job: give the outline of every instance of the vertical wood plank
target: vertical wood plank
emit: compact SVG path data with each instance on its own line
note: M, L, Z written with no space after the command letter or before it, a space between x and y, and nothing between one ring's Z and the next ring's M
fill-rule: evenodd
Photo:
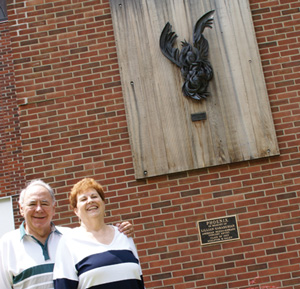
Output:
M140 178L235 162L270 156L279 154L278 147L258 50L248 0L229 1L225 0L192 0L188 1L178 0L110 0L124 95L135 169L136 178ZM159 39L161 32L167 21L171 23L173 30L178 35L177 44L180 50L180 41L186 40L192 43L193 26L202 15L211 10L215 10L213 29L206 29L204 33L210 45L210 61L214 69L214 77L209 86L210 97L205 101L198 102L184 97L181 90L183 81L179 69L162 54L159 47ZM196 122L191 122L191 113L206 112L207 120Z

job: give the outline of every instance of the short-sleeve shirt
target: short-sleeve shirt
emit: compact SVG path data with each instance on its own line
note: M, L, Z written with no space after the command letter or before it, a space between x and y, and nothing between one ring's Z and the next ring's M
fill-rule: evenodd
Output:
M144 289L144 282L136 248L132 239L119 232L115 226L114 238L110 244L103 244L89 237L84 228L79 227L72 230L71 234L68 233L67 236L63 236L57 249L56 261L54 269L54 289L60 289L64 288L73 289L85 289L89 288L98 289L120 289Z
M19 229L6 233L0 240L0 284L1 289L28 289L53 289L53 270L57 246L61 238L62 234L70 230L69 228L57 227L52 224L51 232L46 240L45 244L43 244L31 235L27 234L23 222Z

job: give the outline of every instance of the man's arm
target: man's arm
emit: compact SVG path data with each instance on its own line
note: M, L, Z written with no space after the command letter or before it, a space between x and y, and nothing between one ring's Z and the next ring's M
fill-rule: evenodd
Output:
M5 264L5 257L7 252L7 248L5 251L4 247L3 240L0 240L0 279L1 289L11 289L12 287L12 280L10 280L8 270L8 264Z
M121 223L122 224L118 223L116 225L121 233L123 233L128 237L133 237L134 235L134 230L132 224L127 221L125 221Z

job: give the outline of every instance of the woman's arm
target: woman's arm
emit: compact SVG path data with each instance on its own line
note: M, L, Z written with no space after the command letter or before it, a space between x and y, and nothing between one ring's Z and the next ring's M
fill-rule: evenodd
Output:
M70 248L68 240L66 237L62 237L59 243L57 248L54 269L53 275L54 289L78 289L78 277L76 271L75 264L73 264L72 251L72 247Z

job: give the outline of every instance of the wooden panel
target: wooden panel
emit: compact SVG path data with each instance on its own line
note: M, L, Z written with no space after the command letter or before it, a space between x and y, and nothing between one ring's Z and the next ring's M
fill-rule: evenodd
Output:
M248 0L242 0L189 0L110 0L124 95L133 154L136 178L140 178L200 168L270 156L279 154L277 142L259 55ZM194 101L183 96L181 88L183 82L179 68L169 61L161 52L159 46L159 37L167 21L171 22L172 29L178 35L177 44L180 49L181 41L186 40L192 44L193 26L203 14L214 9L215 11L213 29L206 29L204 33L210 45L210 61L214 70L214 76L209 86L210 97L205 101ZM205 111L208 119L195 122L191 122L191 114Z

